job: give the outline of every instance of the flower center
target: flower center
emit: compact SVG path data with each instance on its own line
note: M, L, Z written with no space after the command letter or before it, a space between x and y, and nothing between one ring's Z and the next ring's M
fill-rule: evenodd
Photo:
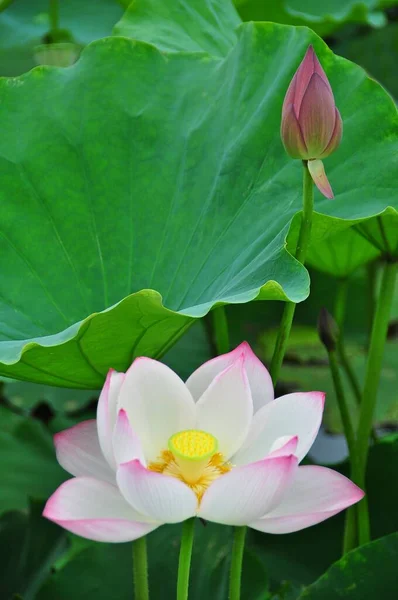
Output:
M200 477L209 460L217 451L218 443L215 437L206 432L195 430L186 430L175 434L169 439L168 446L173 455L175 461L179 467L182 475L187 483L195 483Z
M168 442L168 450L162 451L158 462L153 462L148 465L148 469L178 478L189 486L195 492L199 501L212 481L231 469L231 465L226 462L222 454L218 452L218 441L214 436L207 432L196 430L185 430L172 435Z

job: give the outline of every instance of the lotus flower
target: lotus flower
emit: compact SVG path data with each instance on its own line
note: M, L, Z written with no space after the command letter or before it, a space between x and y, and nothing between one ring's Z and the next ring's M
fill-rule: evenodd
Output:
M284 101L282 111L281 136L287 153L293 158L308 160L308 167L315 184L326 197L333 198L333 193L325 174L321 160L331 154L338 146L341 140L343 127L340 113L336 107L332 90L326 75L311 45L307 51L289 86Z
M168 366L148 358L137 358L125 374L110 371L99 399L97 420L86 421L56 435L55 442L58 461L74 477L61 485L47 502L43 515L78 535L99 541L123 542L143 536L163 524L180 522L194 516L225 525L247 525L261 531L278 534L296 531L322 521L361 499L364 493L348 479L328 468L298 465L311 447L321 422L325 394L318 392L288 394L275 400L270 374L244 342L233 351L207 362L194 372L185 383Z

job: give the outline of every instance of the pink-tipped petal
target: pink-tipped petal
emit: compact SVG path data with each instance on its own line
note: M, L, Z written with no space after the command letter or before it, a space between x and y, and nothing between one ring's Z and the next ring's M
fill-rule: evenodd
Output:
M109 465L114 469L116 468L115 460L113 455L112 440L113 429L116 421L118 396L124 377L124 373L119 373L110 368L107 376L98 401L97 410L97 425L99 441L102 451Z
M249 524L255 529L265 532L279 534L293 532L316 524L334 515L357 502L364 496L364 492L344 476L328 468L315 466L304 466L298 468L295 478L290 490L283 498L280 504L263 518Z
M219 374L213 381L196 404L197 412L197 429L205 431L215 436L218 441L218 449L227 459L238 450L243 443L248 433L253 414L253 404L248 380L244 364L244 359L241 355L234 363Z
M137 458L145 467L146 464L141 444L137 436L133 431L129 421L128 416L125 409L119 410L117 419L113 434L113 449L116 462L117 465L128 462Z
M285 109L281 124L281 137L286 151L291 158L302 159L308 158L308 152L299 123L294 113L293 106L292 104Z
M272 381L267 369L254 353L247 342L243 342L239 346L229 353L218 356L206 362L197 369L187 380L186 384L196 402L201 397L217 375L230 366L240 357L243 357L245 368L249 382L255 412L264 405L274 399L274 391Z
M115 473L110 467L103 455L99 442L96 421L90 420L78 424L71 428L58 433L54 437L54 441L58 463L67 471L74 476L89 476L115 484Z
M246 441L242 447L230 461L234 464L241 465L260 460L267 456L276 440L283 436L298 436L298 444L295 453L300 461L307 453L315 439L321 423L324 404L325 394L320 392L306 392L289 394L276 399L261 409L254 417Z
M343 132L343 125L340 113L336 107L335 109L335 124L333 132L330 140L326 147L323 151L319 158L320 159L326 158L328 156L337 149L341 141Z
M297 117L299 116L301 108L302 101L315 70L315 62L316 56L312 46L309 46L304 57L297 70L294 77L295 81L294 106L294 111Z
M197 498L193 491L185 484L176 478L167 476L147 469L137 460L119 466L117 474L117 480L119 488L126 499L138 512L145 514L148 518L166 523L174 523L183 521L195 515L197 507Z
M297 459L293 455L288 457L268 458L258 462L236 468L214 481L204 494L200 505L199 516L213 522L229 525L245 525L259 518L269 511L279 503L291 482L297 467Z
M323 164L321 160L309 160L307 164L311 176L315 184L319 190L325 197L329 199L333 199L334 195L331 187L326 175Z
M294 455L297 449L298 443L298 436L282 436L276 440L271 447L269 454L268 453L267 458L274 457Z
M119 407L124 408L135 433L140 441L147 461L156 460L163 449L167 448L168 441L171 435L179 431L195 428L195 404L189 391L182 380L167 366L155 360L147 358L137 358L127 372L119 394Z
M43 516L72 532L83 537L97 541L108 542L124 542L133 540L146 534L158 527L160 523L151 522L136 511L127 503L117 488L105 482L90 478L74 478L63 483L50 498L47 502L43 512Z
M303 98L298 119L308 153L308 158L313 159L319 158L331 138L335 124L335 105L333 95L330 89L319 75L315 73L312 77Z

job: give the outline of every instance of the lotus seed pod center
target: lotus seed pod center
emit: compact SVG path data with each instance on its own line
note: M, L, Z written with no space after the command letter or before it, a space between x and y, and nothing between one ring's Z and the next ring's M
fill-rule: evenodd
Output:
M197 481L200 477L212 456L217 453L218 447L217 439L212 435L206 432L197 430L187 430L176 433L169 438L168 447L180 469L183 477L187 482L193 483Z

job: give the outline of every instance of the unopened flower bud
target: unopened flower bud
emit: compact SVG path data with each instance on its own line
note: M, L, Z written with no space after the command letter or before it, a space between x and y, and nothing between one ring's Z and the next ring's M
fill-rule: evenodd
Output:
M319 315L318 322L318 330L319 336L327 351L330 352L335 350L338 340L340 333L339 328L336 322L332 316L326 308L321 308Z
M332 90L326 75L311 45L307 51L289 86L284 101L282 111L281 136L286 151L293 158L310 161L323 159L330 155L338 146L341 140L343 127L340 113L336 107ZM319 180L314 177L310 169L314 182L326 197L334 197L325 175L323 172L323 183L327 182L327 186L319 186ZM327 187L329 193L324 193Z

